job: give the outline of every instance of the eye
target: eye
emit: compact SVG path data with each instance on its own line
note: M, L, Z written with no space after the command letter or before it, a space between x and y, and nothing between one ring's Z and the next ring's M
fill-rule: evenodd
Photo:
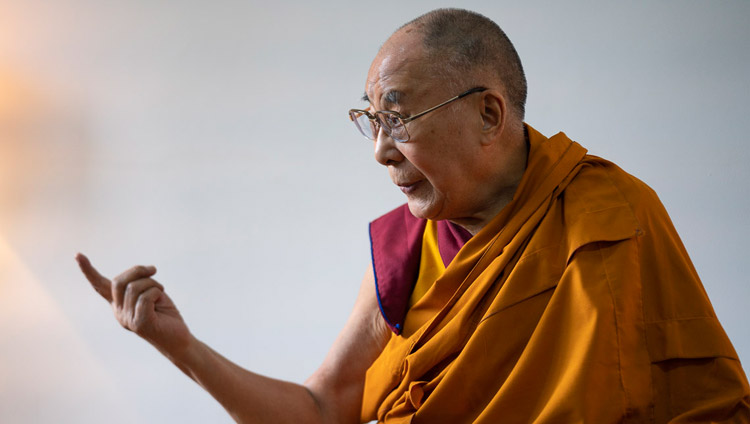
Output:
M396 115L392 114L383 114L384 124L388 126L390 128L394 128L400 126L401 124L400 120Z

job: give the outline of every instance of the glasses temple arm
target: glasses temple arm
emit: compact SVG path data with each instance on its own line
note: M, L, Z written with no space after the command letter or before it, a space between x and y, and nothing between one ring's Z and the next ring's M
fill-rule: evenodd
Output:
M478 92L484 91L487 89L484 87L476 87L467 91L445 101L433 107L410 117L401 119L404 124L405 124L426 114L450 103L461 98L473 93Z

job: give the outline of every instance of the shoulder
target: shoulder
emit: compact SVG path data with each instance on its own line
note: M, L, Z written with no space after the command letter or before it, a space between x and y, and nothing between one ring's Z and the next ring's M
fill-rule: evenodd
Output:
M567 257L569 261L577 250L586 245L597 242L613 242L632 238L644 233L644 222L641 218L644 210L657 209L661 207L655 194L648 186L613 163L594 156L586 156L576 173L560 195L562 220L568 252Z
M595 156L587 155L582 162L580 170L565 191L566 199L574 202L572 206L578 207L587 212L625 205L629 206L634 213L650 209L663 208L654 190L641 180L628 173L612 162Z
M580 172L566 190L566 201L570 203L571 209L587 215L599 213L605 215L610 215L608 222L617 222L626 223L635 228L638 235L650 236L665 231L677 237L676 232L665 208L656 192L644 182L625 171L615 164L599 157L587 156ZM609 213L603 212L610 209Z

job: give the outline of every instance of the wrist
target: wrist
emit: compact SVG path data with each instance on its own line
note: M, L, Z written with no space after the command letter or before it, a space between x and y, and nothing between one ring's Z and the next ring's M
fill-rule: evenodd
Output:
M188 342L183 348L170 354L164 355L185 374L189 377L200 384L200 375L204 373L207 366L211 361L210 357L214 352L204 343L191 335Z
M168 348L156 346L158 350L172 362L180 368L188 367L200 357L200 352L205 346L202 342L193 336L192 333L188 333L186 337L178 343L174 344Z

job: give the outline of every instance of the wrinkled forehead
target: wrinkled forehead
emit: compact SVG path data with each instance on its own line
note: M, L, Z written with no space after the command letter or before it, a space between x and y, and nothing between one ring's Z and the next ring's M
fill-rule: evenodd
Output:
M375 106L390 106L394 104L400 104L409 99L423 94L434 81L434 72L429 71L432 66L424 56L421 38L397 33L385 43L373 61L368 73L365 88L365 99Z

